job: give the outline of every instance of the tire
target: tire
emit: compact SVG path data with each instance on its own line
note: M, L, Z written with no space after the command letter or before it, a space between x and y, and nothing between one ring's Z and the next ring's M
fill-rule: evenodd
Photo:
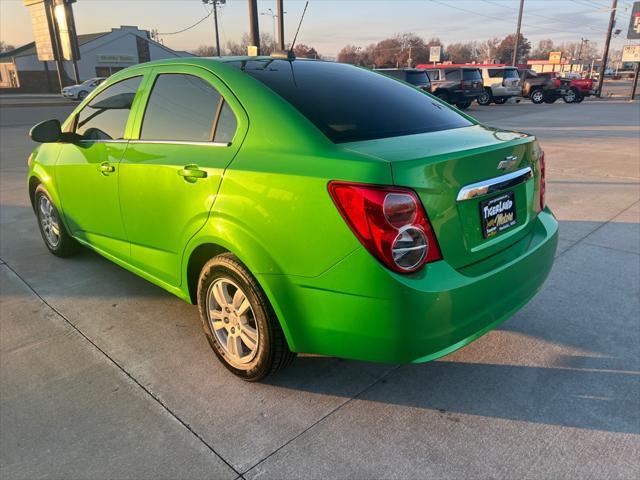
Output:
M505 104L509 97L494 97L493 101L494 101L495 104Z
M197 301L205 335L216 356L227 369L244 380L253 382L261 380L290 364L296 356L289 348L278 320L264 292L254 277L235 255L228 252L215 257L206 263L201 271L198 284Z
M530 97L532 103L537 104L542 104L544 101L545 95L543 90L541 89L536 89L531 92Z
M572 88L564 94L563 99L565 103L575 103L577 98L580 96L578 92L575 88Z
M471 100L466 102L456 104L456 107L461 110L465 110L469 108L471 104Z
M76 240L68 233L62 221L59 213L53 202L49 193L43 185L38 185L35 191L34 198L34 207L40 232L47 248L53 254L60 257L68 257L78 252L80 246Z
M579 94L576 98L575 103L580 103L584 100L585 96Z
M489 105L493 99L491 92L489 89L485 89L485 90L481 95L477 97L477 103L484 106Z
M84 100L88 95L88 92L84 90L83 90L78 93L77 98L80 101Z

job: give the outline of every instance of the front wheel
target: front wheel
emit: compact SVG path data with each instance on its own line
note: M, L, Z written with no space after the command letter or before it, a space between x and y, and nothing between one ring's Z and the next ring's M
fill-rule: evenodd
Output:
M532 103L537 104L541 104L544 102L545 94L544 96L544 91L540 89L537 89L532 92L530 96Z
M79 92L77 96L78 100L81 101L85 99L87 97L88 93L87 91L83 90Z
M46 246L50 252L59 257L67 257L73 255L79 249L79 245L67 231L61 219L61 217L48 192L43 185L39 185L36 189L34 197L34 207L38 222L39 229Z
M198 305L205 334L210 345L218 358L228 370L247 381L258 381L286 366L295 358L295 353L290 351L278 320L263 290L248 270L233 254L225 253L215 257L205 264L200 274L197 297Z
M481 105L485 106L490 104L492 100L492 95L490 91L489 90L485 90L481 95L477 97L477 103Z

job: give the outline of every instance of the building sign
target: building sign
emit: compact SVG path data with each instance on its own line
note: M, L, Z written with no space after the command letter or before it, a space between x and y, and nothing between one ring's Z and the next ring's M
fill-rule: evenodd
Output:
M51 61L56 60L56 54L53 21L49 7L49 2L42 0L23 0L28 9L31 17L32 27L38 59L42 61Z
M627 37L629 39L640 39L640 1L636 1L633 5L632 13L630 18L630 22Z
M429 61L434 62L439 62L441 58L441 46L431 46L430 49L429 57Z
M622 58L622 62L640 62L640 45L625 45L623 48Z
M549 62L552 64L560 64L561 62L562 56L562 52L550 52L549 55Z
M72 9L71 4L76 0L55 0L54 14L62 52L62 57L66 60L80 60L80 55Z
M97 62L101 63L116 64L130 64L137 63L137 58L133 55L128 55L106 54L99 54L95 56L97 57Z

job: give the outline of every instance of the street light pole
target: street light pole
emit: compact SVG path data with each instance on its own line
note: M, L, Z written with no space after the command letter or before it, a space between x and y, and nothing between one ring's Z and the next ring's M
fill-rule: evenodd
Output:
M249 11L250 31L250 42L249 49L253 51L251 51L250 55L260 55L260 45L259 30L258 13L257 0L248 0Z
M598 81L597 96L601 97L608 56L613 28L615 24L615 18L617 7L617 0L612 0L611 12L606 41L605 43Z
M522 18L523 12L524 0L520 0L520 2L518 18L516 34L514 42L514 47L512 63L513 66L516 66L518 58L518 52L520 36Z
M277 0L278 32L278 46L281 51L285 50L284 33L284 15L285 13L283 7L283 0Z

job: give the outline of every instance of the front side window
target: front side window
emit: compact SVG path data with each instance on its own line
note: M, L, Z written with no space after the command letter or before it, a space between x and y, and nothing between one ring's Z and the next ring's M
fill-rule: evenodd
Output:
M145 112L140 135L141 140L167 140L180 141L211 142L214 138L228 138L232 137L236 127L235 118L229 108L224 108L226 104L218 91L206 81L194 75L172 73L159 75L152 89ZM219 127L220 133L216 132L216 116L221 112L220 119L224 118L224 125Z
M483 79L482 78L480 70L476 69L464 69L463 72L463 80L468 81L480 81Z
M259 59L234 63L243 71L269 88L293 106L333 142L339 143L400 136L463 127L473 125L467 119L416 89L383 75L361 68L339 63L304 60L285 61L272 59L266 60Z
M97 141L102 140L117 140L123 138L126 126L134 99L142 78L140 75L116 83L108 87L100 93L78 114L75 132L85 140Z
M406 73L407 77L407 82L416 85L424 85L430 83L427 74L423 71L409 71Z

